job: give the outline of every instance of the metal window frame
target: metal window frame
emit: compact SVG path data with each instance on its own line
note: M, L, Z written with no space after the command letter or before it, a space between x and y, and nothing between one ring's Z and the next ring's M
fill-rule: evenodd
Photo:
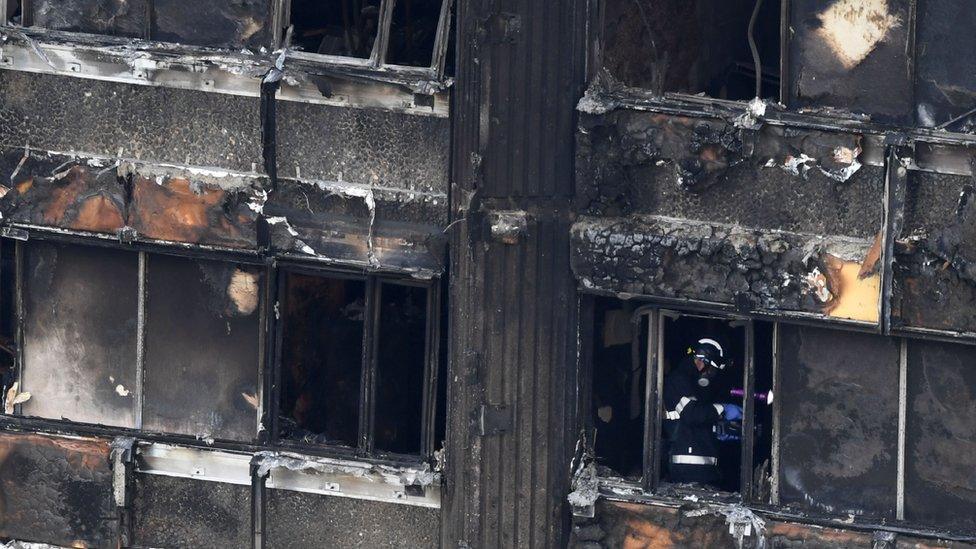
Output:
M13 416L0 415L1 423L23 425L43 431L52 426L58 431L65 430L85 435L129 434L152 440L183 442L200 440L196 436L143 430L145 363L146 317L148 262L148 256L168 256L193 260L205 260L261 267L264 279L270 279L270 273L266 262L250 254L204 252L200 250L164 247L157 245L119 245L118 240L88 239L77 235L38 231L28 231L25 238L5 240L16 242L15 297L15 379L22 387L24 367L24 328L26 315L24 291L26 256L25 243L34 240L72 246L100 247L136 254L138 263L136 349L134 401L134 425L130 427L107 426L61 419L22 416L22 405L17 405ZM260 440L264 409L263 405L265 348L264 341L259 341L257 359L257 387L259 406L255 416L255 435L251 440L217 439L213 441L215 447L250 447ZM259 310L259 328L265 324L269 315L267 294L261 295L263 301Z
M365 58L296 51L289 51L289 57L306 61L349 66L377 70L393 69L399 72L426 75L438 80L444 79L446 55L449 46L454 0L441 0L441 8L434 42L431 54L431 63L427 66L413 66L386 63L389 47L389 43L393 14L397 0L381 0L379 24L374 38L370 56ZM280 49L291 44L284 44L285 34L284 30L291 26L291 5L293 0L274 0L272 22L275 26L272 33L274 40L273 49Z
M270 442L273 446L292 449L313 455L328 457L354 457L403 464L411 464L432 459L436 442L437 393L440 362L439 343L441 325L440 304L440 279L418 280L387 273L376 273L289 261L276 264L274 269L276 278L274 284L277 293L274 303L276 314L273 360L269 365L266 377L270 382L271 391L267 391L265 425L271 425ZM286 324L281 315L288 305L285 301L285 285L290 274L336 279L359 280L365 283L364 319L359 407L359 423L356 447L328 444L313 444L282 438L280 431L280 413L282 348ZM380 298L383 285L394 285L424 288L427 292L424 379L422 397L420 454L405 454L375 450L375 439L377 351L381 342L377 335L380 321Z
M637 306L632 313L631 368L635 371L643 367L645 376L644 399L644 426L642 439L643 461L640 481L624 481L623 484L638 488L645 496L660 493L661 483L661 465L663 401L664 362L663 349L666 319L685 317L704 318L740 323L744 330L743 386L746 396L755 392L755 318L705 311L685 311L654 303ZM741 454L739 495L744 502L757 503L753 485L755 442L754 422L755 404L754 399L743 396L743 434ZM587 370L585 391L581 392L584 412L582 416L587 429L592 429L592 387L593 367L590 343L586 345L585 353L588 357L583 366ZM770 475L774 495L777 480L776 471L778 440L778 406L775 399L772 414L773 425ZM778 388L778 358L777 339L779 322L773 322L772 385L775 395ZM640 339L645 325L646 318L647 354L642 356ZM593 295L584 294L588 310L593 314ZM590 341L594 335L590 319L588 332Z

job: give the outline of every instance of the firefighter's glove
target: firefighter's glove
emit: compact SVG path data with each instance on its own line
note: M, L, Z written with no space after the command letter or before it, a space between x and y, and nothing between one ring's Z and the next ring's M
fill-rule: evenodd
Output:
M741 406L734 404L724 404L723 419L730 421L735 421L743 419L743 411Z

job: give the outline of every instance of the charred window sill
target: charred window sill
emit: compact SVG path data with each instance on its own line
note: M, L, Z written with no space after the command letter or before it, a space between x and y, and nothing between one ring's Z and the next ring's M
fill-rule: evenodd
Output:
M350 459L314 457L292 452L264 451L241 453L185 447L156 443L139 443L135 470L139 473L179 477L206 481L245 485L252 484L252 471L257 478L265 478L267 488L435 508L440 506L440 474L432 471L426 466L397 467Z
M0 69L69 76L139 85L156 86L252 97L260 97L262 77L279 61L282 52L261 52L238 51L93 35L7 26L0 29ZM285 73L277 97L283 100L335 106L384 109L445 118L448 112L448 89L453 81L448 78L439 78L432 69L395 66L376 67L355 59L307 54L290 50L285 52Z

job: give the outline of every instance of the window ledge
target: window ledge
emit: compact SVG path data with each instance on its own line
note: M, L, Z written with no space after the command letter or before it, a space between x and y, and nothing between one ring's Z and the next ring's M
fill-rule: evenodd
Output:
M225 50L85 34L7 26L0 28L0 69L67 76L139 85L165 87L251 97L260 97L262 78L278 60L281 52L257 52ZM313 55L288 50L285 54L285 73L277 97L282 100L344 107L375 108L428 116L446 117L448 113L448 89L454 82L449 78L438 78L432 69L394 66L372 67L362 60Z
M425 466L397 467L346 459L315 457L291 452L265 451L243 453L195 448L159 443L139 443L136 472L242 485L251 485L251 465L255 466L259 475L267 474L266 486L270 488L439 509L441 475Z

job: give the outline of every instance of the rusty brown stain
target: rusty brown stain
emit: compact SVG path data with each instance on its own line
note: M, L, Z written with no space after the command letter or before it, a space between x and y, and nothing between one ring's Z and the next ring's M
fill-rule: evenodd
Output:
M191 243L202 243L235 247L245 247L253 244L254 217L245 212L235 211L231 194L215 185L200 184L196 185L187 178L168 177L161 183L136 175L132 200L129 211L128 223L142 236L152 239Z
M124 226L123 197L122 187L114 177L101 184L85 166L75 165L54 177L28 178L16 185L3 199L4 216L11 220L84 231L113 233Z
M866 254L858 273L858 278L863 279L876 272L879 261L881 257L882 243L882 233L880 230L876 235L873 244Z
M25 194L30 190L33 185L33 178L29 178L16 185L16 189L19 194Z
M635 518L630 518L626 524L628 531L622 547L625 549L666 549L678 546L672 535L671 531L666 528L653 523Z
M785 538L792 541L812 542L822 544L827 544L839 547L872 547L872 536L858 532L793 523L779 522L767 522L767 538Z

